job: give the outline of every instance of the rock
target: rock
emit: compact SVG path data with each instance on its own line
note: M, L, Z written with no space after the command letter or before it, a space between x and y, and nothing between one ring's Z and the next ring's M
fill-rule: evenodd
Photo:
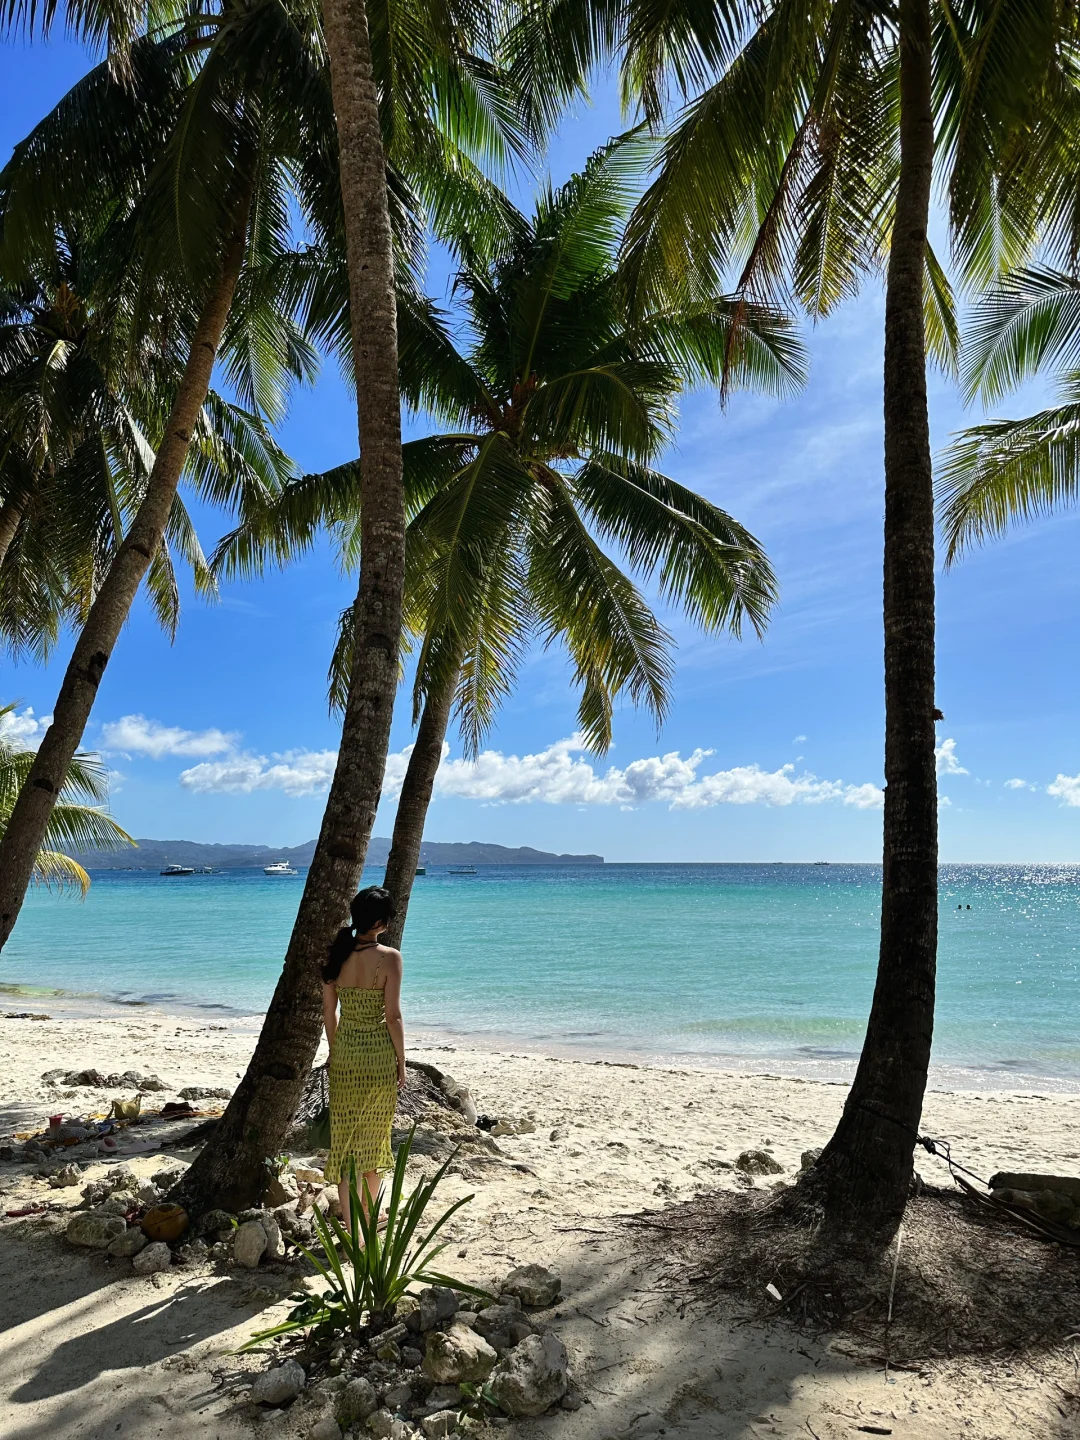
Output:
M308 1440L342 1440L342 1431L337 1421L331 1416L325 1416L316 1422L307 1432Z
M394 1412L400 1410L410 1403L413 1397L413 1388L408 1382L399 1382L388 1387L383 1396L383 1403Z
M423 1359L423 1352L410 1345L402 1348L401 1353L401 1362L404 1368L411 1370L421 1366Z
M168 1090L170 1087L156 1075L152 1074L145 1075L138 1072L125 1072L123 1079L129 1083L134 1084L137 1089L142 1092L158 1092Z
M529 1336L499 1361L490 1378L490 1391L501 1409L510 1416L539 1416L566 1393L568 1381L568 1359L566 1349L556 1335L549 1333Z
M162 1194L161 1190L152 1182L142 1185L136 1193L136 1199L142 1204L149 1206L154 1206L160 1201Z
M69 1086L82 1086L102 1089L107 1087L107 1077L95 1068L89 1068L81 1071L73 1071L65 1073L62 1078L62 1084ZM49 1072L50 1075L56 1072Z
M428 1377L438 1384L479 1383L487 1379L493 1369L498 1358L494 1349L480 1336L472 1330L460 1325L453 1325L446 1331L431 1331L428 1336L423 1368Z
M288 1360L281 1365L272 1368L259 1375L252 1386L251 1395L252 1402L279 1405L294 1399L305 1388L306 1376L304 1369L294 1360Z
M280 1175L273 1176L268 1180L263 1197L266 1206L272 1209L296 1203L299 1194L297 1178L286 1170Z
M389 1440L393 1429L394 1418L388 1409L378 1409L368 1416L366 1423L366 1428L371 1435L375 1436L377 1440Z
M563 1410L569 1412L575 1412L581 1409L583 1404L581 1396L572 1391L568 1391L563 1396L559 1404Z
M476 1331L486 1339L492 1334L501 1331L507 1332L512 1325L524 1325L524 1334L532 1333L532 1326L525 1320L522 1312L518 1306L507 1304L495 1304L484 1308L477 1314L473 1323Z
M561 1277L546 1267L534 1263L515 1268L505 1279L501 1288L501 1294L515 1296L524 1305L540 1308L550 1306L558 1299L561 1291Z
M395 1320L405 1323L409 1331L416 1333L420 1330L420 1306L418 1298L408 1293L396 1303L394 1310Z
M801 1155L800 1168L796 1176L797 1180L802 1178L816 1163L823 1152L823 1147L816 1147L804 1151Z
M121 1191L110 1196L95 1207L92 1213L116 1217L125 1217L135 1205L134 1198Z
M193 1228L198 1235L213 1235L227 1240L231 1240L237 1225L236 1218L233 1214L221 1209L215 1209L204 1213L195 1223Z
M95 1205L116 1194L127 1194L134 1195L141 1182L126 1164L113 1167L102 1176L91 1181L82 1191L82 1197L89 1205Z
M233 1255L237 1262L248 1268L256 1268L267 1247L267 1235L260 1221L251 1220L239 1225L233 1238Z
M320 1185L326 1183L322 1168L318 1168L309 1161L291 1161L287 1168L288 1172L293 1174L298 1181L303 1181L309 1184Z
M736 1169L747 1175L770 1175L782 1173L783 1167L770 1155L766 1152L761 1150L748 1150L741 1153L734 1163Z
M273 1213L265 1210L260 1217L259 1223L263 1226L267 1240L267 1244L264 1258L270 1261L277 1261L283 1258L285 1252L281 1229Z
M458 1432L458 1414L452 1410L441 1410L423 1418L421 1422L421 1429L428 1440L441 1440Z
M336 1417L342 1428L346 1429L355 1423L366 1420L378 1407L375 1391L370 1381L363 1377L357 1377L348 1381L339 1394L336 1410Z
M68 1241L75 1245L102 1250L107 1249L111 1242L127 1230L126 1221L120 1216L102 1215L92 1212L75 1215L69 1222L65 1234Z
M78 1185L83 1175L82 1168L76 1163L72 1163L49 1176L49 1185L53 1188L63 1188Z
M131 1227L111 1241L107 1247L107 1253L116 1257L134 1257L147 1246L148 1242L146 1237L138 1227Z
M293 1206L283 1205L275 1208L272 1213L282 1235L308 1245L313 1237L313 1227L309 1218L298 1215Z
M184 1162L174 1161L155 1172L151 1177L151 1182L158 1187L163 1194L171 1190L183 1177L189 1167Z
M425 1332L434 1328L440 1321L452 1318L458 1310L458 1300L452 1289L442 1286L424 1288L420 1293L420 1331Z
M172 1263L172 1255L166 1243L159 1241L147 1245L135 1255L132 1262L135 1273L142 1274L151 1274L169 1269Z
M390 1440L411 1440L417 1433L411 1424L399 1416L394 1418L391 1428Z
M232 1091L226 1088L220 1087L189 1086L177 1092L180 1099L195 1101L207 1099L217 1099L230 1100L232 1096Z
M399 1366L401 1362L401 1354L399 1346L392 1340L383 1339L377 1346L374 1352L377 1359L385 1364L395 1367Z

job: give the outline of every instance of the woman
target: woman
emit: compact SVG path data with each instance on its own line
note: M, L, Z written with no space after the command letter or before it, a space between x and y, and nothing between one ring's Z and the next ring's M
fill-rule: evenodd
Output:
M404 1032L400 1006L402 958L397 950L381 945L378 938L395 914L389 891L371 886L355 895L350 908L352 924L339 930L323 968L323 1016L330 1051L329 1080L331 1143L324 1178L338 1186L344 1225L350 1227L349 1172L354 1165L365 1214L378 1195L381 1174L394 1166L390 1140L398 1089L405 1084Z

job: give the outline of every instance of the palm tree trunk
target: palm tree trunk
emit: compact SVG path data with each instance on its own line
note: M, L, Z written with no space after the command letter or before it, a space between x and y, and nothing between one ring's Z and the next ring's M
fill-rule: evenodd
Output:
M100 682L143 579L161 543L197 421L206 398L220 341L243 264L251 190L249 186L239 200L235 229L222 254L221 270L199 316L185 367L139 508L96 596L67 667L50 726L18 796L0 846L0 949L6 943L16 922L52 812L94 704Z
M901 1219L908 1193L930 1057L934 1013L937 935L937 799L935 753L935 629L934 518L923 317L923 284L934 144L931 80L931 24L929 0L900 0L900 173L887 284L884 381L885 477L884 651L886 716L882 910L878 973L870 1018L857 1072L840 1124L809 1179L811 1192L819 1191L831 1229L837 1234L890 1235Z
M399 665L405 542L394 267L383 149L364 0L324 0L324 18L338 131L360 437L362 556L359 590L354 609L352 672L337 764L320 833L282 971L249 1066L213 1136L175 1192L194 1213L214 1204L235 1211L259 1199L266 1181L265 1158L279 1151L298 1105L322 1032L320 967L358 883L381 793Z
M396 913L386 937L387 944L400 946L422 843L425 824L436 775L442 759L442 751L457 683L456 670L447 685L427 696L399 797L384 884L394 898Z
M0 507L0 566L2 566L19 526L26 504L27 496L23 495L9 500Z

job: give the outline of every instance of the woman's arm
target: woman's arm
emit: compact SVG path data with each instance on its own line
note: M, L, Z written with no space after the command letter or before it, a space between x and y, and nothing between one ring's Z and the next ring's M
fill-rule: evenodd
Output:
M406 1076L405 1063L405 1045L403 1023L400 1004L400 995L403 963L400 952L389 948L381 959L386 969L387 978L384 988L384 1001L386 1024L397 1055L399 1088L404 1085Z
M322 1003L324 1026L329 1047L332 1050L337 1027L337 991L335 985L323 983Z

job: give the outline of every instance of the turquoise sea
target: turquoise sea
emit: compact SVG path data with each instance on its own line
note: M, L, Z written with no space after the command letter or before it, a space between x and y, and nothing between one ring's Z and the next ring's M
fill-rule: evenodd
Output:
M746 1068L840 1079L851 1076L870 1002L876 958L880 888L879 867L848 865L667 865L479 868L474 876L451 876L440 866L417 878L405 941L405 1016L414 1035L471 1038L516 1049ZM274 984L304 880L248 871L174 879L143 872L97 872L87 901L35 891L0 961L0 985L59 991L86 1009L119 1004L201 1012L235 1022L264 1008ZM935 1084L1080 1091L1080 867L971 866L943 868Z

